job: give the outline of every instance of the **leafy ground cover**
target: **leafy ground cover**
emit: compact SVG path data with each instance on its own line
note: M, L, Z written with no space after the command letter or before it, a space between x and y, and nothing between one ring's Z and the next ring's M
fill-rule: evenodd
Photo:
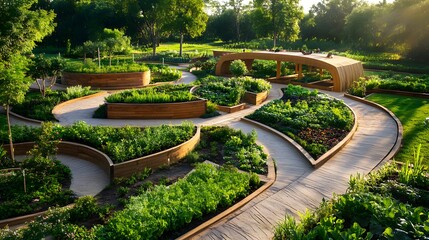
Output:
M91 126L83 122L78 122L70 126L64 126L56 125L55 130L57 133L57 138L66 141L81 143L95 148L105 153L111 158L114 163L118 163L139 157L145 156L154 153L176 146L188 140L194 136L195 132L195 126L189 122L185 122L179 126L160 125L162 126L140 128L127 126L118 128L101 126ZM13 134L14 142L20 142L33 141L40 132L40 128L31 128L24 126L13 126ZM0 143L7 143L8 140L6 128L0 131Z
M52 124L44 124L39 135L32 140L36 139L36 146L29 152L29 156L23 160L14 162L9 158L7 153L0 146L0 219L4 219L46 210L52 206L64 206L74 201L74 193L68 189L71 182L71 174L70 169L51 156L56 150L57 141L51 141L55 136Z
M100 207L92 197L84 197L76 201L76 205L72 208L66 209L53 209L44 217L29 224L28 228L13 231L8 229L0 231L0 239L39 239L50 235L57 239L165 239L193 221L200 219L206 215L227 207L244 197L260 185L259 178L254 174L239 173L235 168L225 167L217 168L208 164L199 164L194 171L186 177L167 187L163 184L142 191L136 196L130 198L126 203L124 208L111 215L109 206ZM88 229L81 222L87 223L90 218L97 219L96 226L92 221L92 228Z
M77 61L68 61L65 67L64 71L68 72L83 73L113 73L136 72L141 72L148 71L149 67L143 64L133 63L122 63L112 64L111 66L107 65L102 65L100 68L97 63L92 61L91 59L87 59L85 62Z
M175 81L181 78L182 76L182 72L176 69L168 67L167 65L155 64L147 64L151 71L151 83L164 82L170 82Z
M421 165L422 157L416 150L413 166L405 165L399 168L394 164L389 164L377 172L373 172L366 178L360 175L350 178L349 187L346 194L337 196L328 202L324 201L314 213L308 212L301 215L301 220L298 224L293 217L287 217L276 229L274 239L426 239L429 235L429 173L426 168Z
M108 103L165 103L180 102L193 101L198 99L189 91L192 86L182 84L176 85L164 85L153 87L149 87L141 89L136 89L128 90L113 94L105 98Z
M256 131L251 132L253 133L245 134L241 130L236 130L226 127L211 126L213 127L203 127L201 130L201 139L199 144L195 150L187 156L187 160L191 162L201 162L207 160L214 162L221 165L228 164L232 165L242 170L250 172L254 172L259 174L263 174L267 173L267 164L266 166L267 155L263 151L262 147L256 144Z
M254 79L250 77L226 78L217 77L211 76L207 77L199 80L200 87L193 93L198 96L207 99L219 105L228 106L233 106L239 104L246 91L256 92L257 93L269 90L271 89L271 85L267 82L261 79Z
M402 74L398 74L390 72L383 72L376 75L371 75L365 80L365 84L366 90L377 89L398 90L403 91L429 93L429 75L420 75Z
M354 120L353 114L347 106L341 101L331 98L324 94L319 94L317 90L311 91L298 86L289 85L284 91L284 97L280 100L274 100L246 117L274 128L287 135L293 139L305 149L316 159L341 141L346 136L353 126Z
M396 160L404 162L411 158L415 146L422 144L422 154L425 156L429 156L429 123L425 124L425 120L429 115L429 99L417 98L394 95L386 94L371 94L367 99L383 105L395 114L400 120L404 129L404 133L402 146L399 152L395 157ZM423 163L428 166L429 162L428 158L426 158Z
M263 60L255 60L252 65L252 70L251 72L253 77L258 78L265 78L274 77L276 76L277 68L277 62L275 61ZM286 62L282 62L281 67L281 75L286 75L293 74L294 72L294 64L290 65L290 64Z
M53 108L57 105L61 103L72 99L81 97L93 94L97 92L90 90L90 87L72 86L74 87L69 87L64 91L48 91L44 99L39 92L28 92L25 97L24 101L20 104L15 105L12 107L14 112L18 114L28 118L35 119L43 121L56 121L56 120L52 113Z

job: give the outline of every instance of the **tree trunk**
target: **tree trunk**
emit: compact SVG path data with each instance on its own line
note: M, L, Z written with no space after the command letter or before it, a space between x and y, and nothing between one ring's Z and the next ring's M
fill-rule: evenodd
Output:
M8 103L6 106L6 111L8 127L8 133L10 148L10 155L13 163L15 162L14 153L13 143L12 136L11 126L10 119L10 107Z
M109 66L111 66L111 61L112 57L113 56L109 55Z
M180 35L180 46L179 57L182 57L183 43L184 34L182 32Z
M277 40L277 32L274 32L273 37L273 48L276 48Z
M156 48L157 46L156 39L157 38L153 37L152 42L152 55L155 56L156 54Z

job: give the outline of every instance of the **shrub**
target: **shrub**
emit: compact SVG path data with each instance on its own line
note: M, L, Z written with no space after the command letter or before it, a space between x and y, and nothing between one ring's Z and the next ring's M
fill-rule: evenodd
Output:
M354 81L352 84L352 85L347 91L349 94L360 97L365 97L366 95L366 87L365 78L360 77L359 80Z
M89 95L93 93L93 91L91 91L89 86L85 87L80 86L82 85L76 85L78 86L73 86L67 87L66 92L63 93L63 98L68 100L85 96Z
M241 60L233 60L230 66L230 70L233 75L236 76L236 77L245 75L248 71L245 62Z

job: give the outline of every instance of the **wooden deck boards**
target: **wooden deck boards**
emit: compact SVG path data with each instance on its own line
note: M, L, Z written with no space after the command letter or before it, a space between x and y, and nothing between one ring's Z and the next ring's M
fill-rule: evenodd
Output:
M253 200L241 210L233 214L229 219L221 221L198 235L193 239L271 239L274 233L274 228L278 222L284 219L286 213L291 214L297 217L297 211L302 212L306 209L315 209L323 199L331 198L333 193L345 193L350 175L358 173L366 174L370 171L388 154L396 139L397 129L394 120L384 112L373 107L349 99L345 99L339 94L330 92L329 94L342 99L358 114L358 129L352 140L336 155L321 167L315 170L303 159L297 152L292 150L288 144L274 136L260 129L256 129L258 134L258 141L265 146L277 164L277 180L266 192ZM243 122L231 123L231 127L248 131L249 127Z

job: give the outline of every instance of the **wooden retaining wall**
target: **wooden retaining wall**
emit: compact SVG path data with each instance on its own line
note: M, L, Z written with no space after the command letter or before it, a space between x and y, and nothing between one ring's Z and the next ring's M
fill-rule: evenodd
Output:
M207 100L202 99L196 101L173 103L161 103L145 104L123 103L107 103L107 118L114 119L170 119L193 118L197 118L201 116L206 113L207 103L206 105Z
M260 93L247 92L246 90L244 97L243 97L242 101L253 105L259 105L267 99L269 94L269 91L265 91Z
M119 73L88 74L90 73L78 73L64 72L62 76L61 84L72 86L78 85L85 86L89 86L95 89L125 89L129 88L147 86L150 82L150 71L143 72Z
M200 127L198 127L194 136L189 140L175 147L153 154L143 157L132 160L127 161L122 163L114 164L113 169L113 178L122 177L128 177L134 174L134 173L142 171L146 168L156 169L162 166L167 166L177 162L183 158L196 147L200 140Z
M131 160L122 163L114 164L110 158L107 155L96 149L82 144L64 141L59 143L58 148L58 154L70 155L91 162L95 164L104 170L111 180L117 177L128 177L145 169L146 168L156 169L162 166L169 165L177 162L183 158L196 147L200 140L200 127L197 127L195 135L187 141L179 145L154 154ZM14 143L14 149L16 155L26 155L29 150L33 147L34 142L26 142L24 143ZM9 145L4 145L3 148L9 152Z
M223 112L230 113L234 113L242 110L245 109L246 105L246 103L243 103L233 106L230 107L228 106L217 105L216 109Z
M90 162L95 164L105 171L107 175L112 177L111 171L111 167L113 164L112 160L105 154L98 150L89 146L77 143L65 141L63 141L58 144L58 154L70 155ZM34 146L34 142L25 142L23 143L16 143L12 146L14 146L14 151L16 155L26 155L29 150ZM4 145L5 150L9 152L9 145Z

